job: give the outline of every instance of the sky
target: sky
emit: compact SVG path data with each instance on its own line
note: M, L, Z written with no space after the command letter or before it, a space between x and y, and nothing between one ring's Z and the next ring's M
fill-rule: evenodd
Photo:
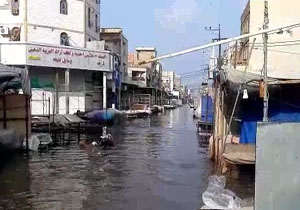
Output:
M123 28L124 35L127 37L129 44L129 52L133 52L137 46L155 46L159 55L170 53L189 48L211 42L212 38L217 38L217 33L205 31L205 27L210 27L215 28L221 23L222 37L230 37L239 35L240 31L240 18L248 0L101 0L101 27L118 27ZM207 64L210 52L201 51L161 61L164 70L170 71L174 71L178 74L186 73L196 71L203 68L203 64Z

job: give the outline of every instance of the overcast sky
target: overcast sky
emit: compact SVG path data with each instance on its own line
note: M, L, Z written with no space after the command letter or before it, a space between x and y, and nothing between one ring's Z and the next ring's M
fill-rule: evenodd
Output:
M205 31L205 26L217 27L220 22L223 37L229 37L239 35L240 29L240 18L248 0L149 0L102 0L101 5L101 27L119 27L123 28L125 35L129 41L129 51L133 52L136 46L155 46L159 55L177 51L210 42L217 34ZM207 63L208 54L204 52L198 52L170 59L162 62L165 70L172 70L179 74L194 71L200 69L202 64Z

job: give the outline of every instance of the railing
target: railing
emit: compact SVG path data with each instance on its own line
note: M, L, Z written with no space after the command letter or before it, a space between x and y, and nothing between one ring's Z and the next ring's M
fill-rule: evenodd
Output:
M244 66L248 64L249 58L249 46L248 44L244 44L244 42L239 42L241 43L236 43L227 50L227 52L228 64L232 67L236 68L238 66Z

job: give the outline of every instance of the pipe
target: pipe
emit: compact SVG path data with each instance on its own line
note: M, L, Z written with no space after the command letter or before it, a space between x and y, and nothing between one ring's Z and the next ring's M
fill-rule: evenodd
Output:
M84 48L86 48L86 42L87 44L86 35L87 32L86 27L86 0L84 0L83 3L84 4L83 7L84 12L83 13L83 20L84 18L83 23L83 27L84 41Z
M255 36L260 35L265 33L269 33L297 27L300 27L300 23L295 23L297 24L293 24L285 26L272 29L264 29L260 31L252 33L246 34L220 41L211 43L204 45L199 46L185 50L173 53L160 56L159 57L144 61L139 62L139 65L141 65L157 61L182 55L198 51L216 46L220 45L225 44L243 39L244 39Z
M24 41L27 42L28 40L28 1L26 0L24 0Z

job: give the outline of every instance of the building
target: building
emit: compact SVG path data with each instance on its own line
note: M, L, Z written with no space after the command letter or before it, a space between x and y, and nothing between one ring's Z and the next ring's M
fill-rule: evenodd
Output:
M68 0L60 0L52 1L48 0L38 3L35 1L21 1L17 0L13 1L7 0L0 0L0 17L1 27L4 32L2 34L1 41L15 41L34 42L48 44L73 46L74 47L85 47L88 41L99 40L100 18L100 1L88 0L84 1Z
M145 67L130 67L128 73L132 81L131 85L132 84L136 84L136 85L141 88L145 88L148 87L150 78L150 70Z
M110 80L109 84L108 82L108 86L114 96L116 92L118 96L117 98L116 104L121 105L122 88L121 86L122 82L127 80L128 76L128 41L126 37L124 36L123 31L121 28L101 28L100 39L104 42L105 50L109 51L119 57L120 62L120 66L119 75L114 75L116 79L120 81L116 82L114 81L116 80ZM108 102L108 104L113 104L116 102ZM116 105L112 105L113 107ZM117 107L120 108L119 106Z
M142 65L139 63L156 57L157 55L156 49L153 47L137 47L135 52L128 54L128 73L127 78L125 77L123 81L124 87L126 93L124 93L125 97L125 104L129 104L130 98L134 95L146 95L151 98L149 103L152 105L161 105L163 100L163 94L161 82L162 74L162 65L158 62L153 62Z
M300 36L300 28L292 28L292 29L278 33L269 34L268 45L269 45L268 54L268 77L287 79L300 79L300 62L298 53L300 52L300 46L298 45ZM233 44L231 50L230 62L231 66L239 70L243 70L247 67L247 71L260 75L262 70L264 60L263 51L263 40L262 35L243 40L238 43L237 46ZM300 16L299 12L300 4L297 0L290 0L288 3L280 1L268 1L269 19L269 28L277 28L283 26L285 26L299 22ZM241 34L244 34L256 32L263 26L264 20L264 1L258 0L250 0L241 16Z
M128 74L128 41L124 34L123 35L123 30L120 28L101 28L100 39L105 42L105 50L109 51L120 56L120 64L121 62L120 68L121 78L126 77Z
M106 78L111 76L115 67L118 63L112 54L104 50L104 46L100 41L99 33L100 29L100 0L87 0L83 1L73 0L45 0L41 2L33 1L18 1L0 0L0 62L4 64L23 67L27 68L30 76L33 89L32 98L32 108L33 114L38 114L55 113L60 114L73 113L78 110L83 111L88 111L93 109L106 108Z
M158 89L162 88L161 87L162 65L161 64L157 62L153 62L145 64L140 65L139 62L145 61L156 57L157 56L157 52L155 48L153 47L136 47L136 52L132 53L130 53L128 59L130 68L146 68L148 73L147 78L147 87L149 87Z
M175 86L175 72L171 71L163 71L162 74L162 86L164 90L165 91L169 93L170 93L174 90Z
M300 123L300 104L297 95L300 87L299 54L299 46L300 30L298 26L287 30L279 30L276 32L268 33L267 68L268 84L267 95L265 95L265 83L263 82L264 54L263 50L264 44L263 35L259 35L245 39L235 43L231 43L227 56L229 62L224 62L223 68L214 79L215 88L214 93L215 114L214 123L214 135L210 145L211 146L212 156L225 171L233 165L255 165L257 160L255 151L263 149L258 147L258 144L266 140L270 140L273 136L260 137L259 132L265 126L277 125L276 131L283 130L287 122ZM268 10L269 28L278 28L299 22L300 15L298 12L300 5L298 1L294 0L288 2L276 1L268 1ZM253 33L259 31L262 27L264 23L265 5L265 1L255 0L250 0L246 6L244 11L241 15L241 34ZM276 156L267 158L274 161ZM272 171L265 171L264 174L272 173ZM282 143L275 150L283 147ZM259 125L264 121L264 126Z
M179 75L175 75L174 88L174 89L179 91L180 90L182 85L181 84L181 76Z

